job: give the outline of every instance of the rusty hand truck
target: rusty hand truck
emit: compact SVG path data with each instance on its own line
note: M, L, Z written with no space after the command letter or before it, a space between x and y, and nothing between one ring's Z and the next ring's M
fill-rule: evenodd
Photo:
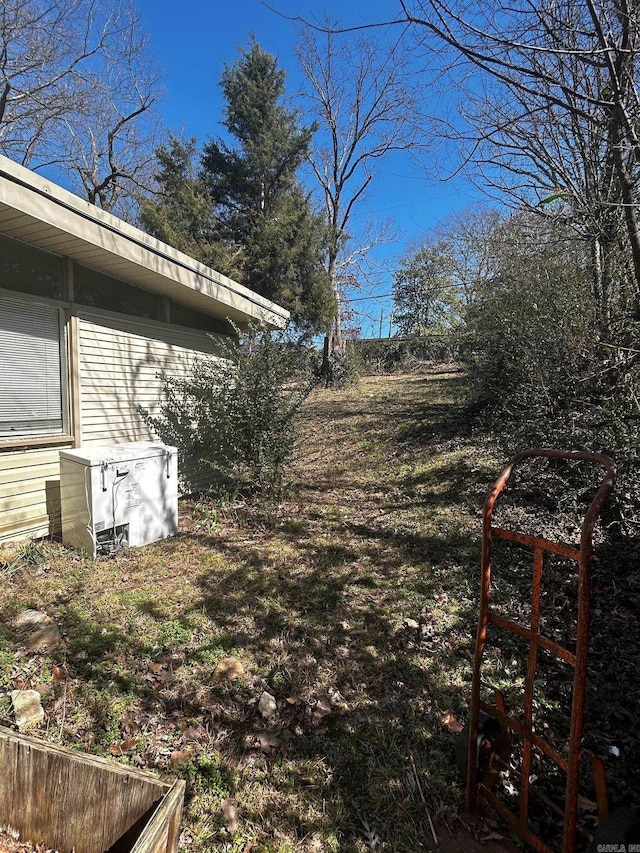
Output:
M533 448L513 458L500 474L484 504L480 608L473 668L467 762L466 804L470 812L479 798L486 800L530 846L542 853L555 853L529 826L529 807L532 752L534 747L554 762L566 775L564 808L556 807L556 811L563 816L562 853L574 853L577 831L579 770L583 755L590 757L599 819L603 823L608 812L604 764L601 758L587 753L582 746L582 738L589 631L590 594L594 525L615 484L617 467L608 456L593 453ZM526 459L539 458L581 461L604 467L604 477L582 521L579 547L572 547L543 538L493 526L494 507L515 468ZM540 649L544 649L573 667L571 714L567 757L532 728L534 687ZM523 713L521 720L507 713L501 692L494 687L494 705L481 699L481 672L489 625L516 634L528 642L529 648L524 685ZM506 540L527 547L533 554L533 575L530 625L524 625L498 614L491 608L491 548L493 540ZM575 653L540 632L540 603L545 553L573 560L578 564L577 631ZM496 772L482 778L478 767L479 741L483 736L479 721L481 712L495 720L509 739L511 731L518 734L522 743L518 814L495 795L486 779L495 779ZM498 769L506 769L498 754L492 753Z

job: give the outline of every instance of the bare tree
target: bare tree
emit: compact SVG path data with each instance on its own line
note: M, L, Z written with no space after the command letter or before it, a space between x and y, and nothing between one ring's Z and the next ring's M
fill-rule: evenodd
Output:
M443 242L449 246L453 276L463 310L467 309L475 303L486 284L495 274L496 262L501 246L496 244L504 241L504 214L495 208L485 205L474 204L441 220L430 233L428 241L422 240L421 243L426 245Z
M419 43L434 48L433 37L477 74L474 87L466 86L464 116L470 128L471 160L486 184L534 207L545 201L557 200L552 213L570 220L591 246L594 288L602 334L608 334L612 301L611 267L622 235L633 259L632 277L636 300L640 294L640 238L636 210L640 148L637 126L640 104L636 87L639 26L636 3L616 0L544 0L540 2L489 0L471 14L465 3L454 0L417 0L412 6L401 0L403 22L411 21Z
M137 13L130 7L113 48L106 53L99 73L94 74L90 106L91 122L79 126L68 121L71 168L76 174L89 201L109 211L116 211L127 218L132 218L131 201L141 189L150 187L155 161L154 153L159 141L157 119L151 112L160 88L160 75L154 62L149 58L145 36L140 31Z
M132 5L114 0L5 0L0 7L0 152L31 168L56 167L94 203L111 210L138 186L153 151L155 120L148 116L159 89L159 77L140 29L139 17Z
M498 87L486 85L481 93L467 99L461 107L473 145L472 167L476 183L518 209L528 209L571 227L578 237L588 243L591 255L592 284L599 327L606 338L616 298L612 284L617 263L620 239L624 237L625 222L613 144L605 122L588 121L577 111L563 114L546 100L543 85L534 96L512 89L501 83ZM634 278L617 271L617 302L629 291L635 292ZM583 77L584 86L594 83Z
M90 90L82 74L88 62L106 48L106 31L96 26L96 6L89 6L82 0L63 0L47 5L29 0L5 0L0 8L0 143L3 152L26 165L30 164L38 150L46 157L55 134L55 125L66 115L80 111L83 100Z
M317 144L312 154L311 165L322 192L328 228L327 269L337 308L331 331L331 352L342 351L342 283L360 280L369 253L384 237L384 228L370 231L368 237L358 243L351 231L354 215L375 175L375 168L391 151L407 149L416 141L409 119L411 106L415 99L401 36L382 51L378 41L362 36L346 41L333 33L331 25L321 28L303 27L298 57L307 80L306 96L311 116L318 122Z

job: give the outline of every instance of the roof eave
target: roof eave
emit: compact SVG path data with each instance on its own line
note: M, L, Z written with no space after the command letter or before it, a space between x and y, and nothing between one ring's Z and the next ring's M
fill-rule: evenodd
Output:
M56 184L0 155L0 232L42 249L66 256L84 265L147 290L162 295L214 317L230 320L242 327L252 323L262 324L272 328L284 328L290 316L288 311L247 288L113 215L81 199Z

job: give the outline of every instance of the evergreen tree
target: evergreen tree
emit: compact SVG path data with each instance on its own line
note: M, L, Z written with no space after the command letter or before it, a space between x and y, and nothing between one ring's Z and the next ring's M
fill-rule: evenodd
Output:
M222 74L221 85L226 101L224 125L233 141L211 140L204 148L202 175L214 206L219 238L228 246L237 246L239 254L240 278L243 284L289 309L297 325L320 329L327 323L334 307L323 263L325 229L322 217L314 213L309 194L305 192L297 176L297 171L305 160L314 127L301 125L299 111L285 106L285 72L277 68L277 60L253 42L248 50L242 50L240 58Z
M240 273L232 250L226 248L217 230L213 207L205 182L199 174L198 157L195 137L184 141L170 134L167 144L159 147L155 153L159 168L154 176L158 189L154 198L141 199L138 216L141 226L150 234L223 273L236 278Z

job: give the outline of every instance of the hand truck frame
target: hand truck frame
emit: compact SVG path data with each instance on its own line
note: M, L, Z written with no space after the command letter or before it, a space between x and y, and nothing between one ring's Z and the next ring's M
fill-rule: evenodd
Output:
M587 753L582 746L582 740L588 646L594 526L615 485L617 468L610 458L601 454L550 449L532 449L515 456L501 472L484 504L480 603L472 682L467 765L466 805L471 811L479 798L485 799L521 837L540 853L555 853L529 826L529 809L532 750L534 746L566 773L565 804L555 810L563 816L562 853L574 853L577 832L579 771L582 757L586 755L591 761L599 820L604 821L608 813L604 764L601 758ZM579 548L492 525L495 505L516 467L526 460L536 458L585 462L604 467L604 476L582 521ZM539 649L545 649L574 668L570 728L567 757L533 730L533 701ZM523 718L519 719L506 713L503 695L494 687L494 705L481 699L481 672L489 625L516 634L528 641L529 647L524 689ZM478 731L480 711L495 718L505 731L514 731L522 740L522 763L520 776L519 809L517 814L498 798L483 781L478 782ZM491 609L491 550L493 540L506 540L528 547L533 553L533 572L530 625L526 626L514 620L505 618ZM545 553L574 560L578 565L577 637L575 653L540 632L540 604Z

